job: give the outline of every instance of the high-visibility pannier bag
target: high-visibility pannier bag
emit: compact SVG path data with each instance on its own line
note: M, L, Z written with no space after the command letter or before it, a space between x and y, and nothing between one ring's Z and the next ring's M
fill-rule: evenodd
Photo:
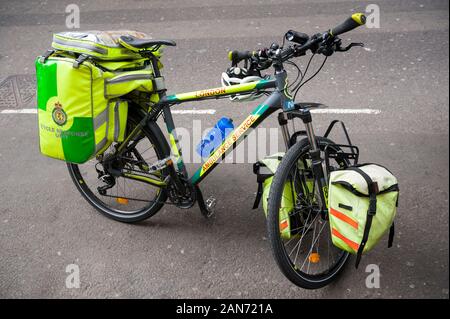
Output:
M274 175L285 153L276 153L256 162L253 167L253 171L257 175L258 189L253 208L253 209L257 209L262 198L264 212L267 218L268 204L268 198ZM280 230L281 237L284 239L290 239L292 235L291 229L298 228L294 226L289 214L293 212L295 203L293 199L293 193L291 183L286 183L284 187L282 200L281 201L279 216Z
M149 38L146 34L141 32L128 30L119 30L117 31L71 31L56 33L53 36L52 47L56 50L81 54L84 54L100 60L116 61L129 60L138 60L142 58L142 56L120 45L118 41L121 36L132 36L139 39ZM160 51L158 50L152 53L159 58Z
M105 73L89 61L85 61L74 68L74 59L52 56L47 58L38 57L36 61L38 119L40 147L41 153L50 157L74 163L83 163L103 151L114 141L120 141L125 133L127 113L128 106L126 101L110 100L105 97Z
M396 177L384 167L376 164L364 164L330 172L328 199L329 221L333 244L341 249L357 255L356 268L359 264L362 254L371 250L379 241L383 235L389 231L389 246L391 248L394 234L394 219L397 210L399 191L398 183Z
M113 98L118 97L124 95L124 92L128 93L134 90L146 92L152 92L154 89L154 84L159 79L155 79L152 74L152 70L149 68L145 68L147 69L134 71L116 73L116 75L112 77L105 79L105 85L104 94L106 98Z

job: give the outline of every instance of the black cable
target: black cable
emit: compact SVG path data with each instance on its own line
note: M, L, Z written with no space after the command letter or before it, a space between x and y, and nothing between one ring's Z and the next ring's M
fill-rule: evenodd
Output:
M299 92L300 88L308 82L318 74L321 70L326 62L328 57L326 56L323 61L321 65L317 71L309 78L304 82L300 84L298 88L296 89L293 100L295 101L297 93Z
M308 62L304 72L300 80L292 90L291 92L292 92L296 91L301 84L308 71L310 65L315 55L315 52L310 58Z
M291 61L288 61L284 62L290 65L293 65L297 70L297 74L296 79L287 87L290 88L295 84L296 84L296 83L300 76L302 77L300 78L303 78L303 74L301 70L298 66L298 65Z

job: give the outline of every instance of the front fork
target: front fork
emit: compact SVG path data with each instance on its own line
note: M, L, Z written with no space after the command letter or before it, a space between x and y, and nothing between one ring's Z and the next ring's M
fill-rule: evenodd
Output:
M314 175L316 189L319 196L319 205L323 218L326 218L327 214L328 200L328 187L327 178L323 168L323 160L321 157L321 151L318 145L317 140L312 123L312 117L309 109L301 109L287 113L281 112L278 118L286 148L289 149L291 145L287 123L288 118L293 120L296 117L300 118L305 125L306 133L310 146L311 167Z

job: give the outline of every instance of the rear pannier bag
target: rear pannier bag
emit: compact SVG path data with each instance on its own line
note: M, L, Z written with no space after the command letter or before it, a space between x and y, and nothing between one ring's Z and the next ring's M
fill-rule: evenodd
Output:
M121 46L118 41L121 36L132 36L140 39L149 37L145 33L127 30L121 30L117 31L74 31L62 32L54 34L53 37L52 47L56 50L81 54L83 54L94 57L100 60L106 60L115 61L140 59L143 58L139 54ZM153 53L157 56L159 56L159 52L157 51Z
M47 58L39 57L36 62L38 118L40 149L43 155L73 163L84 163L95 155L104 151L113 141L123 139L126 124L127 110L127 101L109 100L104 95L105 81L105 73L91 62L85 61L74 68L74 58L52 57Z
M146 68L145 70L141 70L125 72L118 73L114 76L110 78L105 79L105 86L104 93L105 97L109 98L113 98L118 97L124 95L124 92L128 93L134 90L146 92L152 92L154 88L153 87L154 79L150 68Z
M394 219L397 210L399 190L396 177L384 167L374 164L364 164L330 172L328 199L329 218L333 244L341 249L357 255L356 264L357 268L362 254L371 250L379 241L383 235L389 231L389 247L391 247L394 234Z
M267 218L268 206L268 198L274 175L285 153L276 153L265 158L255 163L253 167L254 173L257 175L258 189L253 208L253 209L257 209L262 198L264 212ZM290 183L286 183L284 188L283 195L280 207L279 217L280 229L280 234L283 239L290 239L292 234L291 233L292 224L289 215L294 209L294 204L292 188Z

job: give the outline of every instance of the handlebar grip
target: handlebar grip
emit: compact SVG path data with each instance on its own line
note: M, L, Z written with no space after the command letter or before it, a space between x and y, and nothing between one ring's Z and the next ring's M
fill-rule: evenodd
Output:
M356 13L347 19L342 23L334 28L329 30L330 35L335 36L345 33L354 29L359 26L364 25L366 22L366 16L362 13Z
M228 56L229 59L232 63L234 65L238 64L241 61L245 59L248 59L256 55L256 52L254 51L238 51L234 50L236 51L229 51Z

